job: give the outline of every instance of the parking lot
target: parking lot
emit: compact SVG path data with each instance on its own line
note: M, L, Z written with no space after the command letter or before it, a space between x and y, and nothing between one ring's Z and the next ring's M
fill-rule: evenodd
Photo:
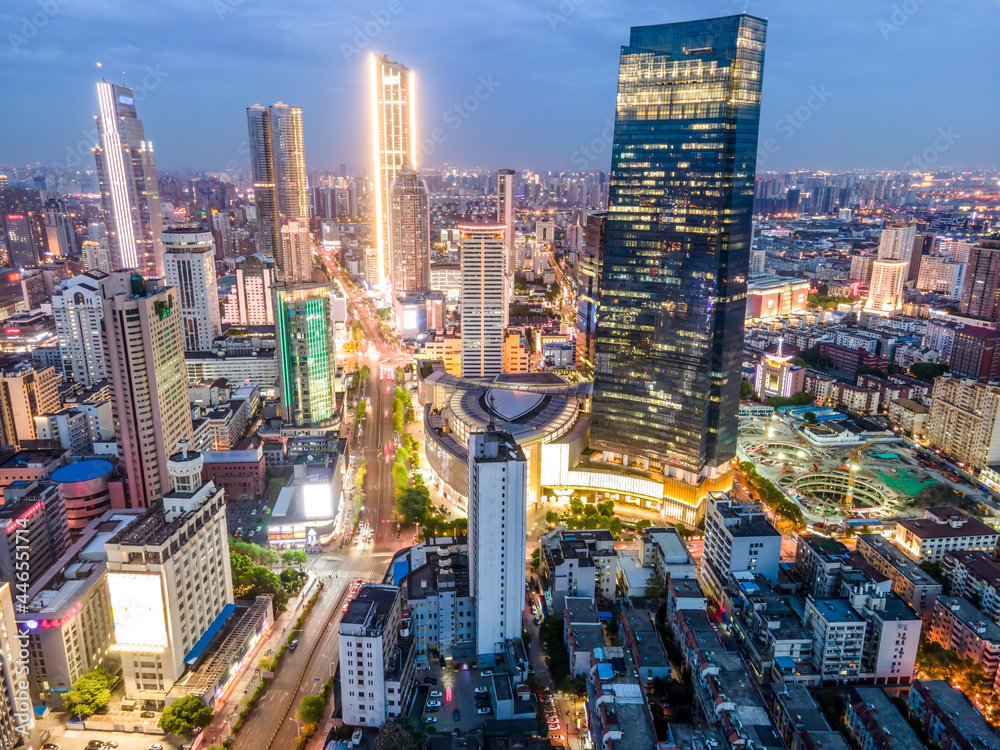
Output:
M63 732L63 727L50 729L51 735L48 742L57 746L58 750L87 750L89 743L96 741L117 743L117 750L147 750L152 745L157 744L162 745L163 750L177 750L180 746L173 743L171 739L176 739L171 735L134 733L113 732L86 730L73 730L67 729Z
M422 670L417 673L418 691L411 715L414 720L419 721L431 718L436 719L433 724L437 732L449 732L455 728L466 730L478 728L485 720L494 718L492 711L488 714L478 714L477 709L477 699L476 688L488 688L484 696L489 697L490 678L481 676L481 670L463 668L456 671L450 668L436 668L429 670ZM438 701L442 704L437 712L427 712L427 701ZM427 676L437 680L437 685L425 686L421 684ZM455 708L459 710L459 720L455 722L454 715ZM432 697L431 693L442 693Z
M269 502L265 499L256 499L236 500L232 499L227 502L227 521L229 533L242 541L247 541L266 546L268 540L267 533L267 527L271 509Z

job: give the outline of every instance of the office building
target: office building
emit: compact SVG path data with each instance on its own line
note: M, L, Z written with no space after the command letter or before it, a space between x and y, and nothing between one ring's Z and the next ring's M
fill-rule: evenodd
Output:
M58 411L61 405L58 391L59 379L54 367L36 367L30 361L14 357L0 358L0 445L18 449L24 441L36 440L35 416Z
M301 281L312 281L313 252L311 235L308 230L308 220L303 218L283 222L280 230L281 248L280 263L276 265L280 270L286 283L293 283Z
M65 377L88 388L108 377L102 337L103 303L99 284L107 275L99 271L89 271L62 282L56 287L52 299L52 306Z
M1000 319L1000 238L984 238L977 245L970 248L964 283L958 309L960 314L993 321Z
M891 315L901 309L904 301L903 292L904 284L908 270L908 260L884 260L880 258L873 262L868 298L865 303L864 310L877 315Z
M806 369L791 362L793 358L782 354L782 343L779 339L778 351L773 355L765 354L757 365L754 383L754 391L762 401L772 397L790 397L805 390L805 381Z
M410 625L402 620L400 590L397 586L364 584L348 604L339 624L340 685L343 722L350 726L379 726L388 719L400 715L408 702L413 688L414 649L409 634Z
M99 114L96 119L98 142L94 152L105 220L112 270L133 269L139 274L150 277L161 277L163 273L161 234L162 224L159 191L152 143L146 139L142 121L137 118L134 93L131 88L102 81L97 84Z
M555 239L555 231L556 225L554 219L538 219L535 224L535 247L540 251L551 250Z
M407 160L405 160L390 188L389 250L393 272L392 285L394 298L401 298L412 292L430 291L430 256L431 234L429 191L426 183Z
M745 14L718 19L632 28L628 46L622 47L599 316L597 325L591 449L651 460L664 475L700 488L699 494L728 485L729 463L735 457L747 277L752 232L751 221L766 22ZM719 482L710 488L701 483L707 479Z
M62 695L85 673L104 667L114 668L117 658L112 648L114 632L106 575L107 554L103 544L142 514L141 510L107 510L98 514L77 531L78 539L45 569L24 598L24 607L17 613L18 626L28 634L27 643L31 668L31 696L38 703L58 710L62 708Z
M462 377L494 377L502 372L505 323L508 310L508 289L505 281L504 238L505 226L501 224L460 224L459 228L461 240L462 292L461 321L462 351Z
M702 585L710 595L719 594L734 572L747 572L760 575L773 582L777 580L782 536L769 522L761 506L731 499L724 493L710 493L706 504L704 549L701 576Z
M239 321L242 325L257 326L274 325L273 291L275 284L275 262L261 253L254 253L239 262L236 271L236 288L238 301Z
M917 722L932 745L943 750L1000 750L1000 736L966 694L946 680L915 680L910 690L907 705L910 714Z
M969 468L975 467L984 468L992 464L1000 463L1000 385L955 377L945 374L935 380L927 422L926 437L929 444L955 460L967 464Z
M587 216L584 248L577 258L577 326L576 359L577 369L592 373L594 366L595 345L598 315L601 297L600 293L601 283L602 262L607 216L607 212L597 212Z
M469 523L468 527L471 593L476 608L476 653L488 659L501 648L506 640L520 637L525 582L527 462L524 453L509 433L498 432L491 423L485 433L470 434L468 446Z
M251 168L256 208L256 244L258 252L277 261L279 275L285 272L286 266L282 256L281 227L289 221L308 221L308 195L301 108L278 103L266 108L256 104L247 109Z
M8 213L4 218L6 247L8 262L11 268L20 269L37 266L40 262L39 244L34 239L32 229L33 218L31 214L21 213Z
M162 235L166 285L175 288L180 309L184 347L185 351L211 351L214 339L221 333L221 314L218 295L218 286L215 262L215 248L211 232L197 228L175 228L166 230Z
M181 451L170 456L167 468L173 487L162 499L104 544L107 555L107 583L111 602L116 648L121 656L125 697L162 706L167 693L185 672L186 666L198 662L212 639L234 612L224 492L202 478L203 459L181 442Z
M977 550L985 552L991 556L995 555L1000 532L978 520L967 515L950 506L925 508L925 519L902 518L898 520L896 525L895 544L907 555L918 563L931 562L942 562L947 552L959 550Z
M505 268L505 276L513 277L515 270L515 254L514 250L515 240L515 211L516 171L511 169L499 169L497 184L497 223L505 224L504 242L506 263Z
M371 281L387 299L391 298L394 274L389 243L391 214L390 201L392 185L406 162L414 169L418 167L416 155L417 137L415 127L415 87L414 73L402 64L372 53L369 57L372 138L373 142L373 177L375 184L375 209L374 213L377 257L377 282Z
M168 490L167 461L170 452L179 442L193 438L185 372L181 313L176 290L164 288L158 279L145 279L126 270L113 273L100 281L104 315L104 340L108 374L112 387L112 402L116 439L125 468L129 507L148 507Z
M811 285L808 280L791 278L770 274L750 275L747 282L747 318L755 320L788 316L794 313L805 311L808 305L808 296Z
M282 417L285 422L298 426L319 426L332 420L336 413L336 345L334 323L332 290L328 284L306 282L276 287L275 298L276 325L280 374Z

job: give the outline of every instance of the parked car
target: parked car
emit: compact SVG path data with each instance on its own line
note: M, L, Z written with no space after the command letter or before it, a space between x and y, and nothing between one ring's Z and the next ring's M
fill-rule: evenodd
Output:
M148 750L163 750L163 745L159 743L154 743L148 746Z
M493 675L492 671L491 670L487 670L480 673L480 676L485 678L486 677L492 677Z
M431 700L426 703L427 708L435 707L433 708L440 708L442 704L441 703L440 701L436 700Z
M482 715L484 715L492 713L492 709L489 707L482 707L477 709L477 714Z
M43 745L43 750L58 750L58 745L51 743L47 743Z
M425 708L425 713L436 713L440 711L440 707L433 706L431 707Z
M443 693L440 691L436 690L432 690L428 695L432 698L439 698L443 697Z
M425 723L433 724L438 722L438 718L435 716L431 716L424 719Z
M141 718L155 718L156 714L154 712L150 711L142 711L140 714ZM105 743L101 742L102 746Z
M436 685L438 684L438 680L436 678L432 677L427 677L424 679L424 683L430 685Z
M107 747L112 748L117 748L118 746L118 742L113 740L109 740L104 743Z

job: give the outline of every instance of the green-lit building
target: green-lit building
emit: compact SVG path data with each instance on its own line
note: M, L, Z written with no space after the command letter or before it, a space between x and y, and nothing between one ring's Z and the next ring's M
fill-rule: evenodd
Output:
M336 379L336 348L332 289L327 283L299 282L275 288L275 312L277 343L280 361L282 417L287 422L297 426L321 426L334 418L336 409L335 385Z

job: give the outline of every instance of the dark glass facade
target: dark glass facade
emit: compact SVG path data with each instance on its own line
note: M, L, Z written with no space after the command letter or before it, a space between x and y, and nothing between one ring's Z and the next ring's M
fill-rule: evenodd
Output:
M665 465L667 473L689 481L721 474L735 455L743 337L766 22L745 14L716 19L632 28L629 45L621 51L609 205L601 282L601 303L597 329L591 447L644 458Z

